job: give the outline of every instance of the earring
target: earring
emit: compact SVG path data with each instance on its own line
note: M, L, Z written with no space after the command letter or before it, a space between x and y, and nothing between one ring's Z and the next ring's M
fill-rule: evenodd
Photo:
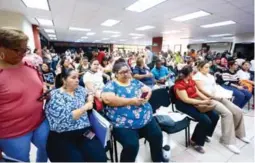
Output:
M4 51L3 53L2 51L0 54L0 59L3 60L5 55Z

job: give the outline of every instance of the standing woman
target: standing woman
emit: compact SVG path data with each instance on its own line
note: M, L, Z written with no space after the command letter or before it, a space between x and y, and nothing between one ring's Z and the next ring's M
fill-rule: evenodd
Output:
M29 162L29 155L31 144L32 143L38 148L36 162L47 162L46 145L49 129L48 123L45 119L43 108L43 102L37 99L43 94L43 82L37 70L30 64L21 62L26 52L28 37L21 31L14 29L0 28L0 101L0 151L2 150L6 155L15 159L25 162Z

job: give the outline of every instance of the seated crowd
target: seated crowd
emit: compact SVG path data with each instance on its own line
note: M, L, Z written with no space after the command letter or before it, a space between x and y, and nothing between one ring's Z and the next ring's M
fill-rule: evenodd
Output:
M241 152L235 144L237 138L244 142L250 143L246 136L242 110L249 102L253 95L254 85L253 72L250 72L250 61L243 61L240 66L234 58L228 57L225 52L221 56L207 52L208 48L197 53L193 50L186 55L166 53L153 54L147 46L146 53L140 54L130 53L129 58L124 58L115 54L108 54L102 51L93 50L92 55L84 53L82 49L77 52L66 51L66 53L60 55L56 54L54 49L42 48L42 58L38 55L40 50L35 50L33 54L27 48L28 37L22 32L17 30L1 28L0 35L0 151L11 157L22 161L29 162L30 142L37 146L37 162L47 162L48 159L53 162L106 162L107 158L105 149L93 131L87 113L92 109L98 109L98 103L102 103L100 110L113 126L113 136L123 147L120 158L120 162L134 162L139 151L139 139L142 137L149 141L152 162L165 162L162 151L163 138L161 129L153 116L152 108L149 102L153 89L169 87L173 86L176 98L176 109L198 121L191 138L191 146L200 153L205 153L204 144L210 142L210 138L213 134L220 116L222 134L220 141L223 145L236 154Z

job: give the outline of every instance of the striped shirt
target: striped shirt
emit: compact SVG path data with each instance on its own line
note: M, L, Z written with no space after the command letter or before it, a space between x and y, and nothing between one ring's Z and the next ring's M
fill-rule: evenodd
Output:
M222 74L222 79L225 85L237 84L238 86L239 82L239 78L237 73L235 71L234 73L229 71L228 69L226 72L225 70Z

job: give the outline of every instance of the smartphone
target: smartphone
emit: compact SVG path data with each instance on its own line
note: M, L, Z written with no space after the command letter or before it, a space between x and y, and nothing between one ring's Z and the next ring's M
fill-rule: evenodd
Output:
M145 99L147 96L149 92L144 92L143 94L142 92L141 98Z
M45 99L52 90L53 89L49 90L46 92L36 100L41 101Z

